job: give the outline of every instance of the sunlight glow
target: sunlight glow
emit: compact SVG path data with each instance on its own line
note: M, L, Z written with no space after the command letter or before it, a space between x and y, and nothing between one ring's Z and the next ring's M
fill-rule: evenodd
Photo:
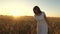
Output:
M13 10L11 13L13 14L11 15L17 17L18 16L22 16L22 13L19 13L22 11L17 10Z
M39 6L41 10L45 12L46 16L51 17L60 17L60 3L59 5L60 1L59 3L60 0L55 0L57 1L52 0L54 1L48 0L0 0L0 15L2 15L6 16L4 15L16 17L19 16L34 16L33 9L33 7L37 5L38 6Z

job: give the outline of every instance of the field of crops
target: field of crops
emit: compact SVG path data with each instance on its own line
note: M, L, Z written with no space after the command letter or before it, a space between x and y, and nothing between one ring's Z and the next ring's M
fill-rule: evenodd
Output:
M33 16L23 16L16 18L15 18L12 16L0 16L0 34L37 34L37 23L34 18ZM60 34L60 18L48 17L47 16L49 29L48 34Z

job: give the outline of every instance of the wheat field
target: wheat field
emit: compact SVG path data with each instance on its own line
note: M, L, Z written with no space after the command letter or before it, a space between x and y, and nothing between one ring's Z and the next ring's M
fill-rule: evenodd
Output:
M21 16L15 19L14 18L13 16L0 16L0 34L37 34L37 23L34 18L33 16ZM60 34L60 18L52 17L47 17L48 21L48 25L49 27L48 30L49 28L48 34Z

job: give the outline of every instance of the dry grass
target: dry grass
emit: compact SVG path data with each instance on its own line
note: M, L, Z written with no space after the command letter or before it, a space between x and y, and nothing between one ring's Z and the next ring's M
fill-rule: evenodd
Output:
M16 19L15 19L11 16L0 16L0 34L37 34L37 29L36 31L37 27L37 23L34 18L35 17L29 16L19 17ZM48 20L49 28L49 32L47 33L52 34L60 34L60 18L47 17L49 18L47 18Z

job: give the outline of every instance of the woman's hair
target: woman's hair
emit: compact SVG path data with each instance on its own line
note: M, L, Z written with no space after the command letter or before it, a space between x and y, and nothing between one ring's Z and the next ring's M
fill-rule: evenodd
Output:
M33 9L34 13L37 14L42 13L39 7L37 6L36 5Z

